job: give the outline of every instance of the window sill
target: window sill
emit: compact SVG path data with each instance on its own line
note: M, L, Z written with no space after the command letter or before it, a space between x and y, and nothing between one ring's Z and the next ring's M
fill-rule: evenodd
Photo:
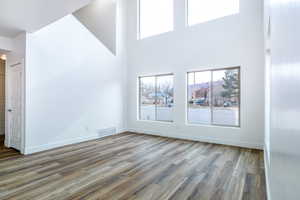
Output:
M198 123L200 124L192 123L186 123L186 126L191 127L193 126L198 127L207 127L218 128L222 128L237 129L241 129L241 126L235 126L225 125L209 124L202 124Z
M164 124L166 125L170 125L174 124L174 121L163 121L149 120L137 120L137 122L153 123Z

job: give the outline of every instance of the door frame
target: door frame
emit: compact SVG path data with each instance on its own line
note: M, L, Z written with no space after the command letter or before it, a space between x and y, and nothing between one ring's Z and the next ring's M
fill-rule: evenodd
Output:
M8 96L8 92L11 88L10 81L11 73L10 75L11 70L8 70L12 67L16 67L15 66L21 65L22 74L21 81L21 126L20 124L21 138L20 149L19 149L22 154L25 154L25 82L25 60L26 59L22 58L15 61L11 61L11 62L6 61L5 74L5 146L7 147L11 147L11 143L10 139L11 137L10 133L11 134L9 126L9 122L10 118L8 116L8 111L10 103L10 99Z

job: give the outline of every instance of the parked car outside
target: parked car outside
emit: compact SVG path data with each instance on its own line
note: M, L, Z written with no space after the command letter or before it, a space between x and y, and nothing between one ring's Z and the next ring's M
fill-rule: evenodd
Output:
M200 98L202 99L198 99L194 101L194 104L197 105L205 105L206 101L205 98Z
M227 102L224 102L223 106L226 107L231 107L232 105L233 104L229 101L225 101Z

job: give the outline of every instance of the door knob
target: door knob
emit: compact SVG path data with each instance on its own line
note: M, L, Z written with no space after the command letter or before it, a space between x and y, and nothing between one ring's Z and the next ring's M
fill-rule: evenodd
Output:
M8 112L12 112L12 109L8 109Z

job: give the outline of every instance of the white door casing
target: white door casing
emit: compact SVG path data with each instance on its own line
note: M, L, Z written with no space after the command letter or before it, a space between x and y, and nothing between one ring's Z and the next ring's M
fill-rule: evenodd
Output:
M23 82L24 78L24 60L13 64L7 64L7 81L6 104L6 143L7 147L12 147L21 151L23 151L24 138L23 135L23 90L24 86Z
M5 133L5 61L0 59L0 135L6 134Z

